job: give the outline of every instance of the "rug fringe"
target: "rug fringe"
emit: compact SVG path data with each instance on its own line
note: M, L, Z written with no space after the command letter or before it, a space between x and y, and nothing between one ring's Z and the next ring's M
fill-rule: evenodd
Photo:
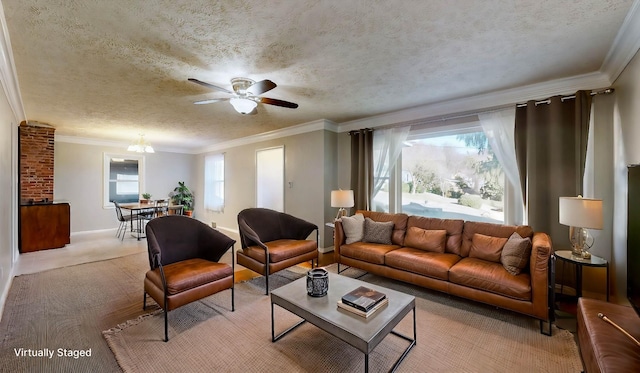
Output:
M107 330L101 332L105 337L116 334L128 328L129 327L134 326L142 322L148 318L155 316L163 312L164 311L161 309L145 314L141 315L134 319L127 320L127 321Z

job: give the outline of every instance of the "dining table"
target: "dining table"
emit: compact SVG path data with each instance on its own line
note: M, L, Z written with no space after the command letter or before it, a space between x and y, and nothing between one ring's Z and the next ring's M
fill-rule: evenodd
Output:
M135 221L136 227L135 229L131 229L132 234L135 233L135 237L139 240L146 237L144 234L145 221L150 220L155 217L158 217L163 210L168 211L168 205L164 203L149 202L143 203L136 202L134 203L126 203L120 204L121 209L128 210L131 217L131 222ZM171 207L181 207L178 205L171 205Z

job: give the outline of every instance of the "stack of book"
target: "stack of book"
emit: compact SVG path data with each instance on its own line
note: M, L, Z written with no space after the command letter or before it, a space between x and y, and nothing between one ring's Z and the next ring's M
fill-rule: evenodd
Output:
M342 309L363 317L368 317L388 303L388 300L385 294L370 288L361 286L344 295L340 301L338 301L338 307Z

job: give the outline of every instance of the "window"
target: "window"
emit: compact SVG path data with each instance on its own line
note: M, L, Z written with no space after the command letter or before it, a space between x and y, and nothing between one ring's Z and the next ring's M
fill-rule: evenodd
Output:
M505 177L502 167L490 147L484 132L477 126L470 131L454 134L425 134L409 137L401 154L401 171L400 176L402 212L413 215L499 223L504 223L504 205Z
M113 207L113 202L124 203L128 203L137 202L144 185L142 176L144 167L144 156L121 155L109 154L104 153L104 186L103 203L104 207Z
M205 157L205 184L204 188L205 192L204 201L205 209L212 211L221 212L224 210L225 197L224 190L224 154L217 154L213 155L209 155Z

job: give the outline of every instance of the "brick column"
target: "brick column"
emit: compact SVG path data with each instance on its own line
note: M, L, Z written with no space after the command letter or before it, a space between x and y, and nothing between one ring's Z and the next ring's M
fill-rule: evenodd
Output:
M22 122L19 128L20 170L20 188L21 204L27 204L31 202L41 202L45 200L53 201L54 179L54 134L55 128L47 125L31 124Z

